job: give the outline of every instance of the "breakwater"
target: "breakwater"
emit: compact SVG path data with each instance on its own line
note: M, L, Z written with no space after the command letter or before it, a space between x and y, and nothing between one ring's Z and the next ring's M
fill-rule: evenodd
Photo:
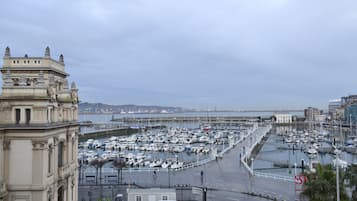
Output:
M81 142L85 141L89 139L94 139L107 138L113 136L119 136L128 135L141 132L142 130L157 129L165 128L166 127L162 125L158 125L156 126L147 126L142 128L124 127L110 129L98 130L93 131L85 133L81 133L79 136L79 141Z

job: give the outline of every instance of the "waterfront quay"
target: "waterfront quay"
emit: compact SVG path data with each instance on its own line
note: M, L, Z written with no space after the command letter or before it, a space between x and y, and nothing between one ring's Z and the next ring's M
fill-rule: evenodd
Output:
M149 117L127 117L115 118L111 120L114 122L120 122L130 124L136 123L137 124L155 124L159 123L176 122L180 123L189 122L199 122L205 124L221 124L219 125L226 124L234 124L234 125L243 123L244 122L258 122L262 120L262 117L258 116L210 116L206 115L208 116L171 116Z
M254 131L244 136L230 149L222 157L199 166L183 169L179 171L172 171L168 169L136 170L128 169L121 172L122 176L120 181L116 170L112 169L111 171L101 170L99 181L95 177L95 173L84 175L82 173L80 182L84 189L90 186L101 186L98 184L104 184L107 186L111 184L114 186L119 183L136 185L142 187L168 187L181 186L208 187L207 198L210 200L266 200L263 198L250 196L244 193L255 192L258 194L267 195L277 198L277 200L294 200L295 193L294 190L294 184L291 182L272 178L262 177L257 177L252 175L247 167L241 160L242 156L246 153L250 152L268 132L270 125L262 125ZM83 189L83 194L87 193ZM96 180L97 184L92 182Z

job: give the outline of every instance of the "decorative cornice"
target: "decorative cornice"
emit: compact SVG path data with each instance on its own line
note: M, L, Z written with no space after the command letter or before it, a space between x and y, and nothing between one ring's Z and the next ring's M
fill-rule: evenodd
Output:
M47 141L44 141L32 140L33 150L43 150L47 148Z

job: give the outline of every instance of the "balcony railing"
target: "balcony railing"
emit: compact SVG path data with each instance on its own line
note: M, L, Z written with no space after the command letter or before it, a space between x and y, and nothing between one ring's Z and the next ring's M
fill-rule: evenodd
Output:
M48 96L47 92L47 88L43 87L39 87L23 86L12 86L10 87L4 87L3 89L2 96L5 97L14 97L19 96L24 97L29 96L34 97L47 98Z

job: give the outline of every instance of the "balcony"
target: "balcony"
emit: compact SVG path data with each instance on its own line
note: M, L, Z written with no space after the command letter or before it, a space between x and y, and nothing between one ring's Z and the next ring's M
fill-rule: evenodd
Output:
M22 97L24 98L28 97L45 99L49 98L47 92L47 88L45 87L40 87L22 86L4 86L3 89L2 94L2 98L12 98L16 97L18 98Z
M64 165L63 167L59 167L58 170L58 177L59 179L63 179L67 178L70 174L71 173L71 169L70 169L69 165Z

